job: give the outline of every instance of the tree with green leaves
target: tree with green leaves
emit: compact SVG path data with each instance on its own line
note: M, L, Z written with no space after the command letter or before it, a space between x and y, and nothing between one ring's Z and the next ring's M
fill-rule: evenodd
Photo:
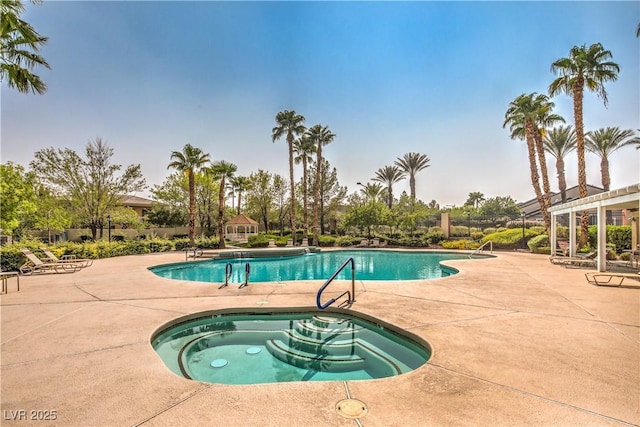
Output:
M480 208L480 215L491 218L494 225L496 221L501 218L514 218L520 216L520 209L514 200L509 196L503 196L505 197L497 196L499 197L490 198L485 201Z
M302 136L294 141L294 153L296 154L295 161L296 165L302 163L303 167L303 177L302 181L303 187L303 237L307 239L309 226L308 219L308 181L307 176L309 163L313 161L313 154L316 153L316 147L314 141L309 138L305 135Z
M225 181L233 178L233 176L237 170L237 166L234 164L223 160L214 162L211 167L210 170L213 176L220 181L219 186L218 215L217 221L218 223L219 246L221 250L225 248L224 218L225 194Z
M295 240L296 232L296 226L295 205L296 201L295 196L294 163L293 156L294 150L293 145L295 138L305 133L306 129L304 125L305 117L292 110L286 110L277 113L275 120L277 125L272 129L272 140L273 142L285 136L288 145L289 161L290 197L291 197L290 212L292 236Z
M381 184L377 183L368 183L363 185L360 191L362 194L366 201L381 201L384 197L384 188Z
M195 198L195 173L206 165L210 160L209 154L202 151L201 149L194 147L190 144L186 144L181 151L173 151L170 157L171 161L168 166L168 169L172 168L185 174L188 180L189 206L189 243L191 247L195 247L195 211L196 207Z
M377 171L373 180L381 183L387 186L387 205L391 210L393 203L393 190L392 186L398 182L405 178L405 172L396 165L382 167Z
M188 224L189 202L189 186L187 176L182 172L176 171L165 178L161 184L154 185L150 191L154 201L151 212L148 213L147 217L150 223L162 227L173 227L184 226Z
M38 178L49 190L54 196L67 199L76 217L88 225L94 239L97 235L97 230L102 230L106 216L117 206L122 204L122 196L145 189L145 181L142 175L140 165L130 165L121 173L122 166L110 163L114 150L99 138L88 143L85 150L85 158L81 158L76 152L68 148L62 149L47 148L36 152L30 166Z
M313 245L318 246L318 236L321 232L320 206L321 194L321 181L323 173L322 167L323 165L323 159L322 150L323 146L330 144L334 140L336 135L332 133L328 127L318 124L311 127L304 135L309 138L316 147L316 165L314 189L313 222Z
M248 190L251 183L248 177L244 176L235 176L229 179L234 191L238 193L237 214L239 215L241 214L242 198L242 194Z
M545 95L534 93L518 95L510 104L505 114L504 127L509 125L512 139L524 139L527 144L531 180L543 217L546 229L550 231L551 223L551 217L547 210L550 205L550 187L542 139L542 129L555 123L565 120L561 117L551 112L555 104ZM543 189L540 186L540 180L542 176Z
M415 204L416 196L416 182L415 177L417 173L429 167L430 158L427 155L414 152L405 153L403 157L399 158L395 161L395 165L399 166L409 177L411 199Z
M595 130L586 134L585 148L589 151L597 155L601 160L600 164L602 185L605 191L610 191L610 181L609 158L612 153L625 146L639 143L640 139L634 133L632 129L622 130L618 127L608 127Z
M26 171L23 166L8 161L6 164L0 164L0 234L14 235L12 234L20 225L22 219L36 212L37 208L36 180L34 174Z
M545 151L553 156L556 160L556 169L558 180L558 185L561 195L562 204L566 202L566 189L567 187L565 175L565 165L564 158L571 152L575 150L576 146L576 138L574 129L570 125L556 127L549 130L545 133L543 141Z
M552 97L563 92L572 98L573 102L574 121L576 137L576 150L578 161L578 186L579 198L587 197L587 186L585 152L585 140L583 108L584 89L595 92L607 107L607 93L604 86L605 82L616 81L620 69L618 64L609 60L612 56L611 52L607 50L598 42L588 47L585 45L572 47L568 57L561 58L553 62L551 66L552 72L558 76L549 86L549 93ZM589 217L587 212L582 212L581 221L580 246L588 244L588 235Z
M467 199L464 204L466 206L470 206L476 208L476 209L480 207L481 203L485 200L486 200L484 194L480 192L470 192Z
M32 72L37 65L50 69L49 65L39 53L42 46L47 42L48 38L40 35L32 26L20 17L25 8L20 0L1 0L0 5L0 81L7 81L8 86L16 89L22 93L35 93L42 94L46 91L47 87L43 80L37 75Z

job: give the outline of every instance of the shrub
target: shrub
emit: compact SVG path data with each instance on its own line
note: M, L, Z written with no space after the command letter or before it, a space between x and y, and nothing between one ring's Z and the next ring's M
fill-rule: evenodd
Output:
M606 239L607 243L612 245L617 251L621 251L631 249L631 226L622 226L606 225ZM592 248L597 246L597 226L589 226L589 244Z
M548 237L546 234L541 234L532 238L527 242L527 245L532 253L550 253L550 245Z
M523 230L514 228L512 229L504 229L504 231L498 231L485 236L482 240L482 244L488 241L493 241L493 249L514 249L522 247ZM525 229L525 241L540 234L530 229Z
M444 233L440 227L431 227L425 237L429 243L437 244L444 240L445 238Z
M264 234L257 234L253 235L248 235L248 246L254 248L264 247L268 247L269 241L271 239L276 240L276 236Z
M337 240L335 237L326 235L319 235L318 238L318 246L323 247L330 247L335 246L336 240ZM310 241L312 241L311 237L310 236Z
M443 241L441 244L443 248L448 249L456 249L460 250L469 249L476 249L480 247L480 243L471 240L463 239L453 240Z
M337 238L336 239L335 244L341 247L345 247L354 246L360 243L361 239L359 237L349 236L341 236Z
M451 226L450 229L450 235L453 236L458 236L462 237L470 235L469 234L469 230L467 226Z

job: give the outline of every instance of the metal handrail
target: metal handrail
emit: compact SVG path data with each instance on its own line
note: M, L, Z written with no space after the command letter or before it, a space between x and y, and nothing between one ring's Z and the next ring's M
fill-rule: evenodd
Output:
M249 282L250 270L250 265L251 264L247 263L245 265L245 282L238 287L241 288L248 286Z
M492 241L487 241L475 250L469 255L469 258L472 258L473 255L477 254L482 251L485 246L488 245L490 246L490 253L492 253L493 249L492 245Z
M323 310L330 306L337 300L343 296L347 294L347 300L343 305L351 305L355 300L355 263L353 257L349 257L319 289L317 293L316 302L318 308ZM348 264L351 264L351 291L347 290L343 292L335 298L332 298L322 305L321 300L321 294L328 286L337 276Z

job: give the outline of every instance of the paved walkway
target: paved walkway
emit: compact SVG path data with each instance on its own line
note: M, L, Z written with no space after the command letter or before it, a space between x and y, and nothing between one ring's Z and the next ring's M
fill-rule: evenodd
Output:
M461 272L451 277L427 281L391 282L360 282L354 309L407 329L429 341L435 352L427 365L399 377L368 381L286 383L240 386L201 383L180 378L169 371L150 346L150 335L164 323L188 313L231 307L313 306L318 282L258 283L240 290L235 285L221 290L208 284L161 279L147 270L148 266L184 260L184 253L171 253L103 259L78 273L21 277L19 293L10 279L8 294L1 297L1 405L3 426L48 425L79 426L209 426L213 425L356 426L358 421L341 417L334 406L348 395L365 403L369 411L359 421L363 426L486 425L640 425L640 289L589 286L581 270L552 266L545 256L505 252L492 259L448 261ZM56 421L31 420L49 417Z

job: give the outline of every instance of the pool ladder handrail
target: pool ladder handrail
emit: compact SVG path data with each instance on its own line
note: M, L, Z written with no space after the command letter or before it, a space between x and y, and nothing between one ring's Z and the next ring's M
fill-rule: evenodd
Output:
M229 280L233 270L233 265L229 262L227 262L225 268L225 282L218 288L221 289L227 286L229 282Z
M247 262L245 265L245 282L239 286L239 289L248 286L249 282L250 270L250 264Z
M494 252L493 251L493 244L491 240L489 240L473 251L469 256L469 258L473 258L472 257L480 252L482 252L485 246L489 245L490 249L490 253Z
M338 306L340 307L351 306L355 301L355 263L353 257L349 257L318 290L316 298L316 304L319 309L323 310L330 306L343 296L347 294L347 300ZM329 300L323 304L321 302L321 294L337 276L348 264L351 264L351 291L346 290L336 297Z

